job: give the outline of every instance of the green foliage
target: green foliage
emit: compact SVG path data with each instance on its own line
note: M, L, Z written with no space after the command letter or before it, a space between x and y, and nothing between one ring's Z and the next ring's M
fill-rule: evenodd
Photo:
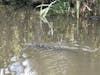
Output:
M66 12L70 6L69 3L69 1L63 0L59 0L56 4L52 6L50 12L52 12L54 14L62 14L66 13Z
M42 9L42 12L40 8L40 13L43 13L41 14L45 16L48 15L54 15L58 14L56 15L61 14L73 15L74 14L75 16L76 11L77 13L76 7L75 3L76 5L76 0L51 0L52 2L49 4L43 4L41 4L45 6L42 6L45 7L47 8L46 9ZM10 6L15 9L25 8L26 9L31 9L32 7L32 10L35 4L34 2L36 2L38 4L39 1L41 3L39 4L44 3L47 1L50 1L48 0L8 0L10 1L10 5L8 7ZM98 6L99 8L100 0L96 0L96 4L91 8L91 7L89 8L93 9L93 11L97 10ZM83 3L85 3L85 0L79 0L80 2L80 8L78 9L84 9L84 7ZM81 14L85 12L87 13L86 14L90 12L86 12L87 10L83 11ZM74 7L71 6L71 1L74 5ZM56 3L52 4L53 1L57 1ZM87 5L89 5L88 3ZM47 5L47 7L46 6L45 5ZM79 11L80 13L80 10Z

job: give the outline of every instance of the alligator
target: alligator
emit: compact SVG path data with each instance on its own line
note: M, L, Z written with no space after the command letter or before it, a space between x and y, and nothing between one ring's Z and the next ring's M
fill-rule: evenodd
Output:
M91 16L87 19L94 21L100 21L100 16Z
M65 45L67 46L63 45L48 45L48 44L33 42L35 43L26 43L23 45L27 46L30 46L38 48L48 49L57 50L64 50L76 52L94 52L98 50L99 49L94 49L83 47L83 48L79 46L69 46Z

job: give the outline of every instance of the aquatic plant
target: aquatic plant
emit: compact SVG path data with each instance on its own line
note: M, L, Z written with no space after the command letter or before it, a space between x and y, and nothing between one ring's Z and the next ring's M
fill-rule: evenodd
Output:
M53 35L53 31L54 33L53 28L53 24L48 21L46 17L48 12L49 12L49 11L53 4L54 4L59 0L56 0L54 1L49 4L42 4L37 6L36 8L40 8L40 13L39 11L40 15L40 19L49 26L50 30L48 33L51 35ZM42 8L45 7L46 6L46 8Z
M40 7L40 16L42 17L46 17L46 16L48 12L52 6L54 4L59 0L56 0L54 1L49 4L42 4L38 6L37 7L37 8ZM47 7L43 9L44 6L48 6Z

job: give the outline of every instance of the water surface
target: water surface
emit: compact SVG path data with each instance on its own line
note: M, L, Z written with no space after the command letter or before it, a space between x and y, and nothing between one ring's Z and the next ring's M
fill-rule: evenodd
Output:
M25 11L15 11L17 12L11 11L13 12L3 9L2 8L3 11L0 10L0 57L0 75L99 75L100 73L100 26L98 21L78 20L78 22L75 18L64 16L53 16L45 18L40 18L39 15L31 10ZM55 46L55 45L60 46L76 47L80 49L80 51L79 52L73 49L72 51L68 50L69 49L63 50L52 49L30 46L25 45L25 43L33 43L35 42L41 43L43 44Z

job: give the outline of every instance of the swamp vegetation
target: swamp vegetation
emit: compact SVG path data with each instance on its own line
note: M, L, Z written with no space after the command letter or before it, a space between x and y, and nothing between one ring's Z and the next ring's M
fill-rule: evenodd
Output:
M0 75L100 75L100 0L0 0Z

